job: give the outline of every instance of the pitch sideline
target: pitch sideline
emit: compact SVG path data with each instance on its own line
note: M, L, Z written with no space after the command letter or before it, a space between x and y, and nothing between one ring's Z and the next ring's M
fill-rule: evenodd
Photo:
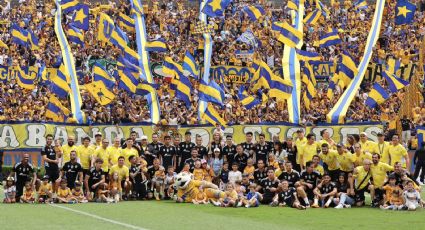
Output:
M127 228L139 230L147 230L149 229L139 227L134 225L128 224L121 222L113 220L96 215L86 212L78 210L63 206L54 204L48 204L51 206L57 208L59 208L76 213L97 219L102 221L111 223L113 224L122 226Z

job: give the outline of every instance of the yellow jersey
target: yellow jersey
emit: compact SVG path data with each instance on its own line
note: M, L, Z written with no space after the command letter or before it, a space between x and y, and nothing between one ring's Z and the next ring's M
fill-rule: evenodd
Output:
M372 160L372 155L368 152L363 152L359 155L358 155L355 153L353 154L354 160L355 158L354 162L355 166L359 166L363 165L364 160L367 159Z
M318 148L320 149L324 143L328 144L329 148L330 149L334 149L336 150L335 140L334 142L331 138L331 142L326 141L328 140L323 139L319 141L318 144Z
M406 168L406 162L405 158L409 157L408 156L407 150L400 144L399 144L395 146L392 144L388 146L387 153L390 159L390 165L394 165L396 161L401 163L403 168Z
M380 161L388 164L389 162L389 158L387 150L390 144L388 142L384 141L383 143L378 143L376 144L374 149L371 153L375 154L376 153L380 155Z
M63 154L62 159L63 157L63 163L69 162L70 160L70 152L72 151L76 151L77 157L78 159L79 157L79 153L78 155L77 147L76 145L70 146L67 144L65 145L63 145L62 148Z
M306 143L308 144L303 145L300 152L300 156L302 160L303 166L306 166L306 163L312 160L313 156L317 154L317 145L315 141L314 143L310 145L310 144Z
M121 147L109 146L107 149L109 153L109 156L111 163L112 161L112 165L114 165L118 164L118 158L121 156L123 156L122 152L122 148Z
M202 184L202 181L196 180L191 180L185 189L178 189L177 194L178 197L183 199L186 202L192 202L192 199L195 199L197 195L199 192L199 188Z
M375 147L375 145L378 143L368 140L364 142L360 141L359 142L360 145L362 150L366 152L372 153L374 151Z
M67 187L64 189L63 189L59 187L57 193L58 196L62 198L66 198L71 195L72 195L71 190Z
M95 151L94 156L103 160L102 166L101 167L103 171L104 172L108 172L109 168L109 154L108 150L101 147Z
M297 137L297 140L295 142L295 146L297 147L298 153L296 157L296 163L299 164L301 163L300 153L301 149L307 142L307 138L304 137L303 139L298 139Z
M125 165L128 167L130 167L131 163L130 165L129 158L131 156L138 156L138 151L134 148L130 148L132 149L124 148L126 149L122 149L122 154L125 158Z
M80 157L80 163L83 169L89 169L91 166L91 160L93 156L94 153L93 148L89 147L84 147L86 146L82 145L77 148L77 151Z
M336 158L337 160L337 162L341 171L346 172L352 172L354 168L354 163L356 159L352 153L350 152L345 152L342 154L338 154Z
M52 191L52 185L49 183L46 184L42 183L41 184L39 188L38 193L39 196L43 196L49 194L47 193Z
M118 173L118 177L119 181L125 180L128 176L129 178L129 169L128 167L124 165L121 167L118 166L120 165L115 165L111 167L110 170L109 174L112 175L116 172Z
M243 173L246 174L248 174L249 175L249 179L254 179L254 175L255 167L253 166L246 166L244 169Z
M315 168L314 166L314 170L318 172L319 174L323 176L324 172L324 170L323 165L322 167L319 163Z
M353 176L355 179L355 188L356 190L360 190L366 187L371 177L371 172L366 171L363 166L359 166L355 168L355 172Z
M327 164L328 166L328 170L335 170L339 169L338 163L337 160L338 152L335 150L331 150L331 148L327 154L320 153L319 155L323 162Z
M201 168L195 168L193 171L194 180L199 180L199 181L203 180L204 176L203 169Z
M384 184L385 179L387 175L387 172L395 170L393 169L395 168L385 163L380 162L379 161L377 165L373 164L371 166L371 170L373 181L373 185L377 188L381 188Z

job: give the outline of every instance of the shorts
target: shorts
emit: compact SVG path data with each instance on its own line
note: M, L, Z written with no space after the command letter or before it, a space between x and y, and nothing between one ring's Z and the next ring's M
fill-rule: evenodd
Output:
M370 193L369 188L368 188L370 184L367 184L364 188L355 191L355 200L356 204L358 202L363 202L365 201L365 197L364 193L366 192Z
M308 199L310 200L314 200L315 195L313 191L314 189L315 188L310 189L306 187L308 186L304 186L305 188L305 192L307 196Z
M293 207L293 205L295 201L295 199L291 197L291 198L286 199L282 200L284 201L279 203L283 203L284 202L287 206L292 207Z
M102 175L104 175L105 179L105 183L107 183L108 185L109 181L109 169L108 172L106 172L102 171Z
M57 169L50 169L46 168L45 175L48 175L49 177L49 182L55 183L56 181L59 177L59 170Z
M16 194L15 198L18 199L23 195L23 191L25 184L25 182L19 182L19 181L15 184L16 188Z
M330 176L332 181L338 181L338 178L341 171L338 169L334 170L328 170L329 176Z
M49 196L47 195L41 195L40 194L39 199L43 199L41 200L45 201L49 199Z
M384 195L385 191L383 189L375 188L375 201L379 202L380 201L384 199Z
M261 204L267 204L267 205L273 202L273 197L264 197L264 195L262 201L261 199Z

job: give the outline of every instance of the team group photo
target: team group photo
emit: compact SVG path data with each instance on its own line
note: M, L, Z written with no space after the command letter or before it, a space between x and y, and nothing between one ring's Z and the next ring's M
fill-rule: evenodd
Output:
M425 201L425 0L83 0L0 0L0 229L199 229L237 229L256 228L279 229L402 229L425 229L423 220Z

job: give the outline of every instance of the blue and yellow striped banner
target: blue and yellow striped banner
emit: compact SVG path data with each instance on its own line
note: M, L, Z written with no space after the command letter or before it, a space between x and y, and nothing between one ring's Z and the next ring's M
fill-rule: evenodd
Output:
M154 83L152 75L150 68L149 59L149 53L146 49L147 36L146 29L145 19L142 12L143 8L142 5L141 0L131 0L132 5L134 10L133 18L135 22L136 34L136 38L138 51L139 57L140 55L139 61L139 65L142 70L141 78L150 84ZM150 105L150 114L152 123L157 124L160 120L160 109L158 97L157 92L153 91L145 96L147 100Z
M75 69L75 61L63 29L61 24L62 20L62 11L61 7L60 0L56 0L55 28L55 32L60 45L63 61L64 66L66 71L69 75L71 79L71 92L70 94L71 108L73 116L77 121L79 123L85 123L85 117L81 109L82 103L79 86L78 79Z
M385 0L377 0L375 10L374 17L372 22L372 26L369 33L365 48L365 51L359 66L358 72L336 104L327 115L328 122L335 123L344 123L345 116L350 105L358 90L363 79L373 52L373 48L375 45L380 33L381 23L385 5Z
M291 81L293 88L291 97L287 100L288 107L289 121L296 124L300 123L300 114L301 108L300 104L301 90L302 86L301 81L301 73L300 63L297 57L296 49L285 45L284 50L282 61L282 66L284 77L284 79ZM291 13L293 24L298 31L303 32L303 20L302 15L304 15L304 2L301 0L297 12L291 10ZM296 46L297 50L301 48L303 42L302 41Z
M202 80L207 83L211 80L209 78L210 74L211 62L213 43L211 35L207 33L203 33L204 43L204 70ZM207 102L202 100L199 100L198 112L198 116L199 120L202 120L202 115L206 109L207 107ZM207 15L203 13L202 9L203 9L206 3L206 1L205 0L201 2L199 18L200 20L207 24Z

